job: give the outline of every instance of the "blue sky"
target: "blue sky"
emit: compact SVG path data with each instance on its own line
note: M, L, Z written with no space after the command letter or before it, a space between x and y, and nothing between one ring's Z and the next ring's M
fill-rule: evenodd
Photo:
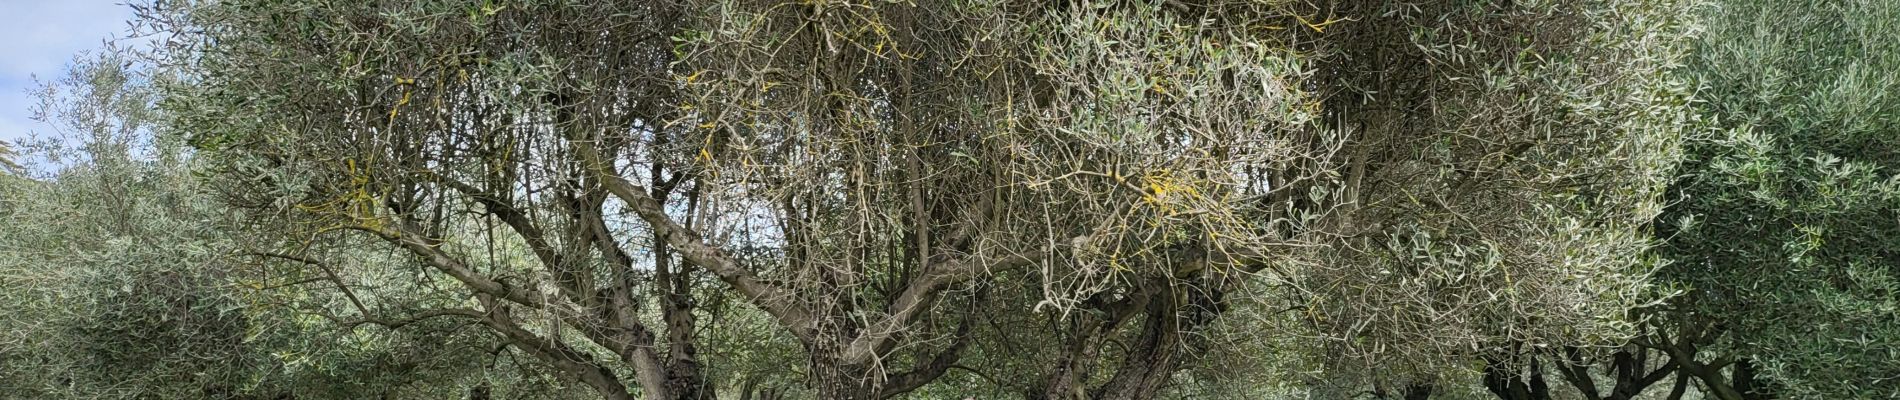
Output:
M125 36L126 21L133 16L130 8L122 4L127 0L0 0L0 140L12 141L26 136L29 131L44 129L30 119L30 107L37 101L30 92L38 87L33 78L50 81L58 77L77 52L101 47L101 43L108 38Z

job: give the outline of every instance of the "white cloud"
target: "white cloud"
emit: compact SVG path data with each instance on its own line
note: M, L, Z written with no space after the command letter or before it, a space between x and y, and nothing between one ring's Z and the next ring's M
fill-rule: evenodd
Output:
M23 78L37 73L44 75L58 71L78 51L96 48L109 36L123 36L131 10L120 0L0 0L0 39L0 66L0 75L9 78Z
M37 101L27 92L35 86L34 77L44 80L56 79L77 52L100 48L104 39L126 35L126 22L132 15L130 8L122 4L126 0L0 0L0 140L11 140L25 137L26 129L38 128L38 124L30 120L29 106Z

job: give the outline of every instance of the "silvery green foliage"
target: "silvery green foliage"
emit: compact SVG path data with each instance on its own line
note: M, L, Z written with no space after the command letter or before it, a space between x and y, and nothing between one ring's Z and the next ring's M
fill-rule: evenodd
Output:
M960 363L1023 376L1076 377L1081 384L1044 395L1076 396L1115 376L1159 376L1127 397L1151 396L1180 363L1198 368L1188 381L1260 379L1226 393L1265 395L1274 379L1229 372L1266 366L1366 373L1376 387L1432 379L1468 379L1475 359L1503 366L1540 349L1615 345L1634 332L1629 309L1658 300L1648 275L1660 265L1649 228L1676 173L1681 137L1705 123L1690 112L1691 82L1680 74L1698 3L1687 0L1389 2L1369 1L848 2L810 1L595 2L542 0L463 2L207 2L182 15L203 47L178 50L195 79L168 87L166 102L212 161L222 200L245 210L244 251L284 251L321 258L334 277L297 262L274 262L233 282L258 288L237 299L277 304L249 317L293 333L260 342L282 347L262 359L291 376L342 374L425 357L404 341L478 345L452 322L417 323L388 336L373 326L306 340L339 323L457 308L523 346L500 353L561 370L524 375L587 379L610 396L715 385L810 385L823 395L882 396L880 385L963 344L960 323L1004 312L1011 324L979 335ZM1886 254L1896 184L1885 164L1893 126L1891 4L1835 1L1803 14L1772 4L1716 9L1728 21L1697 62L1726 133L1698 142L1683 197L1680 260L1670 274L1712 311L1744 322L1738 343L1798 394L1848 394L1886 382L1892 355L1858 350L1888 348L1895 281ZM190 259L203 253L145 246L93 260ZM701 244L672 278L659 278L660 247L689 248ZM1305 352L1318 362L1255 359L1214 351L1257 349ZM911 393L947 394L985 384L967 375L948 375L949 383ZM1827 318L1782 325L1769 311ZM681 349L696 341L715 347L702 360ZM1789 326L1829 328L1821 342ZM660 245L683 226L703 234ZM1074 348L1069 371L1047 360ZM1207 327L1219 313L1254 318ZM676 372L706 365L728 368L698 376ZM283 289L306 278L334 288ZM603 182L648 185L611 194ZM1258 302L1228 311L1242 292ZM1818 65L1800 59L1823 48Z
M18 155L17 151L13 149L13 145L5 141L0 141L0 177L8 177L19 174L23 168L16 159Z
M125 68L119 52L79 58L70 75L47 86L38 112L50 133L26 142L25 154L34 160L23 179L8 182L5 189L4 231L0 231L0 307L7 307L5 370L16 371L1 379L18 394L57 397L195 397L234 392L246 381L247 351L242 342L251 325L224 287L215 204L193 194L197 185L167 145L151 143L155 115L144 71Z
M677 3L527 1L456 5L229 2L197 9L202 44L216 49L195 62L196 81L175 87L169 103L214 164L233 204L283 230L268 251L309 252L354 275L413 273L415 286L367 286L365 291L418 294L432 307L481 308L487 323L610 396L624 396L633 380L649 395L696 388L690 344L701 334L671 298L744 300L761 309L808 353L811 379L824 396L883 396L881 385L909 370L944 372L930 352L956 350L956 324L968 311L935 313L974 297L973 284L998 275L1049 288L1044 309L1060 316L1089 296L1174 300L1159 293L1188 281L1209 252L1257 256L1292 230L1270 216L1294 198L1265 196L1277 185L1326 173L1335 135L1300 128L1314 119L1297 79L1304 72L1286 44L1249 25L1254 14L1204 21L1154 3L1130 1L1071 6L1034 2L844 2L712 1ZM1129 356L1130 374L1166 378L1175 365ZM1178 332L1163 320L1144 327L1172 335L1148 348L1177 353ZM416 256L373 259L344 255L349 248L388 249ZM680 251L679 279L667 278L667 246ZM350 303L332 303L331 311L347 318L367 314ZM645 310L650 300L659 300L665 331ZM1178 305L1151 314L1171 318Z
M514 367L484 352L494 346L485 336L461 333L452 325L437 325L400 333L342 330L314 315L297 313L293 305L340 301L334 295L308 290L310 271L268 271L235 254L246 237L237 233L237 220L194 173L197 164L153 107L152 78L163 75L117 51L77 60L68 77L47 85L39 111L47 131L22 145L30 162L19 176L0 176L0 258L0 354L0 398L250 398L292 393L308 398L359 398L390 394L407 397L487 383L501 396L520 393L510 385L519 382L556 395L529 370L487 369L484 365Z
M580 215L566 194L583 181L598 190L589 165L580 163L568 134L626 134L636 113L667 106L662 90L672 84L667 61L679 5L659 2L511 1L451 2L232 2L182 4L171 24L187 43L175 51L191 82L167 87L166 105L207 161L207 178L220 184L219 197L246 217L246 252L273 253L266 268L287 273L322 268L337 275L317 299L292 304L313 321L360 329L413 331L441 323L512 344L489 351L513 364L557 368L563 386L581 379L607 397L626 397L645 388L650 397L702 389L689 349L674 364L647 326L650 286L633 286L637 279L653 276L628 265L656 259L650 247L595 254L594 220L617 236L647 231L603 196L591 198L591 216ZM623 246L620 240L602 239L602 248ZM691 336L696 330L686 320L679 333ZM679 369L635 364L666 362ZM691 375L668 380L678 370Z
M1116 285L1154 275L1173 274L1180 247L1208 247L1207 252L1264 253L1264 248L1296 241L1283 219L1284 198L1267 199L1266 192L1332 172L1339 137L1307 128L1315 118L1314 102L1301 85L1309 72L1283 35L1250 25L1261 18L1290 19L1277 2L1215 1L1187 9L1152 2L1114 1L1051 4L982 1L921 4L847 2L821 7L826 25L850 42L804 42L806 11L771 1L713 1L685 42L683 58L676 66L684 88L676 127L692 140L678 143L687 159L713 143L699 166L713 171L737 204L765 208L785 198L825 197L866 184L875 198L911 196L906 168L916 168L933 182L927 194L965 210L947 211L958 235L974 235L970 257L989 259L1015 254L1061 253L1035 261L1045 298L1038 308L1068 312L1092 294L1117 291ZM819 257L840 258L871 244L840 239L875 232L905 233L907 203L840 206L816 229L837 233L817 246ZM839 181L861 170L885 181ZM927 150L918 167L905 165L918 146Z
M1666 254L1676 260L1661 277L1686 292L1678 301L1701 323L1713 323L1725 332L1719 354L1753 359L1783 398L1900 398L1900 252L1900 135L1900 27L1900 2L1855 0L1807 2L1731 0L1705 11L1708 29L1691 66L1703 85L1703 106L1719 123L1720 130L1689 143L1689 161L1659 235L1669 241Z
M1341 19L1320 36L1334 41L1321 48L1318 68L1332 78L1323 122L1353 138L1343 152L1349 159L1328 200L1348 208L1330 229L1343 239L1335 246L1314 250L1322 261L1302 272L1298 281L1313 292L1291 304L1318 333L1329 368L1349 376L1365 370L1402 383L1407 375L1429 376L1470 367L1476 357L1506 366L1522 360L1517 355L1540 349L1617 345L1635 331L1628 309L1657 301L1647 278L1659 261L1647 253L1653 244L1646 225L1662 208L1661 194L1678 161L1678 142L1697 121L1689 106L1690 83L1671 72L1681 65L1693 27L1687 17L1692 1L1591 1L1443 2L1437 3L1339 2Z

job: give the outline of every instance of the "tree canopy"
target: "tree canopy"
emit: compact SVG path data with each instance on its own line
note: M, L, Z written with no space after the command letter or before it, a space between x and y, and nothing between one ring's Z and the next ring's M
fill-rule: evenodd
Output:
M254 398L962 399L1353 398L1894 398L1900 276L1891 250L1900 180L1893 175L1900 6L1853 0L1800 4L1760 0L1401 1L1145 0L1056 1L483 0L479 1L165 0L136 4L138 31L162 39L146 49L105 49L50 85L38 111L57 134L0 151L0 210L11 230L0 234L0 386L21 397Z

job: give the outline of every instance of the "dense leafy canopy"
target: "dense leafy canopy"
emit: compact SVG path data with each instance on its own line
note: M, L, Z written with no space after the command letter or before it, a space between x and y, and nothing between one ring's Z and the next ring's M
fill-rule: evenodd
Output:
M1900 4L1878 1L1815 2L1735 1L1709 12L1711 30L1692 66L1707 87L1701 95L1721 130L1689 143L1684 179L1677 184L1680 202L1663 220L1661 233L1670 239L1665 256L1678 260L1662 277L1686 291L1679 311L1721 334L1718 345L1774 379L1777 395L1807 398L1893 398L1900 391L1900 252L1900 129L1900 43Z
M0 149L0 395L42 398L374 398L845 399L922 398L1143 399L1166 398L1879 398L1900 396L1900 269L1894 266L1900 164L1900 6L1880 1L1655 0L1377 1L1172 0L1040 1L497 0L439 1L218 0L139 3L138 30L164 39L148 50L112 49L76 61L69 78L50 84L39 112L54 133Z

